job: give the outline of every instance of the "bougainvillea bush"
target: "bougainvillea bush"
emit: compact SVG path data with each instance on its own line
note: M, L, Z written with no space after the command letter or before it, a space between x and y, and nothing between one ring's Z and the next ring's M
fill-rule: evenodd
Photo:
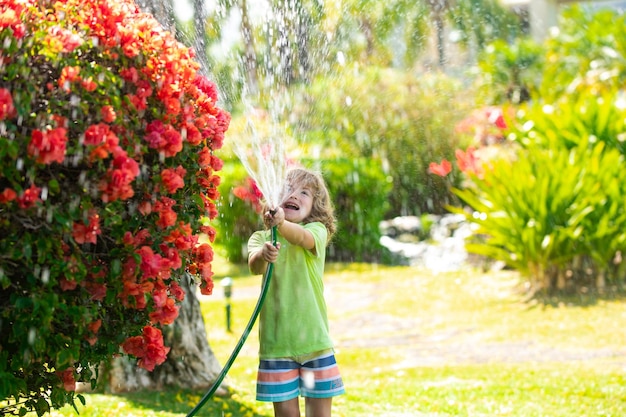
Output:
M221 145L231 116L216 106L216 86L200 74L192 51L179 43L149 15L141 13L132 0L3 0L0 7L0 415L35 410L40 414L69 402L74 405L76 381L96 382L98 364L122 353L138 358L138 366L151 370L165 360L169 348L163 345L160 327L171 324L178 314L178 304L185 295L178 282L186 271L197 277L203 293L212 292L211 245L197 243L200 235L216 236L210 222L215 218L221 160L213 154Z

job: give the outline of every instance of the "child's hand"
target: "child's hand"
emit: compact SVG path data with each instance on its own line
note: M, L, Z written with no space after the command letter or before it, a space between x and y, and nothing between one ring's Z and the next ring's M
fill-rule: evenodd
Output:
M269 229L274 226L280 227L285 220L285 214L283 208L279 207L273 211L267 211L264 216L263 220L265 225L267 229Z
M262 249L262 257L265 262L270 263L274 263L277 259L280 247L280 243L278 242L276 247L270 242L265 242L265 243Z

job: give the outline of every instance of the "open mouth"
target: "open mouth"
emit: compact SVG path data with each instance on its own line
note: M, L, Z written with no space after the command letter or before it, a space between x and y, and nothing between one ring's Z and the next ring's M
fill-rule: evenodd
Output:
M295 210L299 210L299 206L293 203L289 202L284 204L284 209Z

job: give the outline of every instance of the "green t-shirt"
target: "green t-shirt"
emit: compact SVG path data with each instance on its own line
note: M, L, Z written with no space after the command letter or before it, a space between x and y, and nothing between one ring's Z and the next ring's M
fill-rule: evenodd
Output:
M314 235L316 253L291 244L279 235L278 240L282 246L275 264L269 288L259 319L260 359L293 357L332 348L327 315L327 309L324 297L323 275L326 252L327 230L321 222L313 222L302 226ZM261 249L264 243L270 240L270 231L256 231L248 241L249 256Z

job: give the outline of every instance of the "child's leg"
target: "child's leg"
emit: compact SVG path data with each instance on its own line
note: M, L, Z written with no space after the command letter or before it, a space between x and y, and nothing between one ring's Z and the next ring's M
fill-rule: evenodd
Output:
M305 417L331 417L332 398L313 398L307 397L305 400Z
M274 413L275 417L300 417L300 412L298 398L294 398L286 401L278 402L273 402L274 409Z

